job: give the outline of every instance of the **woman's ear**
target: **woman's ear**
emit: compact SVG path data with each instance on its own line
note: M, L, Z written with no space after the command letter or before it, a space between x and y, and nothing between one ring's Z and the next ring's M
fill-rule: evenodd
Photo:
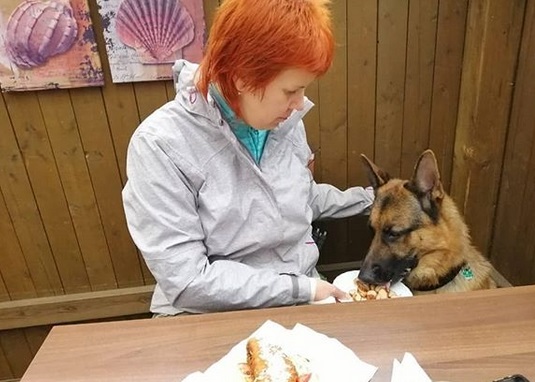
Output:
M243 92L245 90L245 86L244 82L240 79L237 79L234 81L236 89L238 92L239 93Z

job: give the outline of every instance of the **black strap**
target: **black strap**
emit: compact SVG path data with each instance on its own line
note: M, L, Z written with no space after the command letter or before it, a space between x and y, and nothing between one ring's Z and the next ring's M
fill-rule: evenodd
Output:
M436 284L419 286L420 287L412 287L411 289L418 291L430 291L435 290L444 286L450 282L458 275L461 270L466 264L464 261L463 263L456 267L450 270L450 272L443 276L441 276Z

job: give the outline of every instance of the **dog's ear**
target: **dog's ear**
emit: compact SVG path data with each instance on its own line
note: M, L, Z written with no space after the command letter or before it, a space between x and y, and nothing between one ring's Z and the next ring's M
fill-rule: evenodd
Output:
M429 195L434 200L440 200L443 198L444 194L443 186L441 181L436 158L432 150L428 149L422 153L416 164L413 176L410 182L411 184L411 188L419 193Z
M369 181L373 188L376 189L386 183L390 178L389 174L380 168L376 165L368 158L363 154L361 154L361 158L365 167Z

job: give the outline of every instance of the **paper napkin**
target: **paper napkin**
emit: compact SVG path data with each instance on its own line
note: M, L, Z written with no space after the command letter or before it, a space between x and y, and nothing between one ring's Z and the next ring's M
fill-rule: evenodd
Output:
M250 336L266 338L271 342L279 345L290 353L298 354L308 359L314 376L311 382L328 382L349 380L353 382L369 382L377 370L377 367L361 361L354 352L337 340L317 332L306 326L299 324L295 325L291 330L287 329L275 322L268 320ZM248 338L245 338L231 349L226 355L203 372L197 372L189 375L181 382L243 382L243 376L239 365L246 361L246 343Z
M433 382L426 373L421 367L418 363L415 357L410 353L406 352L401 362L394 358L392 373L391 382Z

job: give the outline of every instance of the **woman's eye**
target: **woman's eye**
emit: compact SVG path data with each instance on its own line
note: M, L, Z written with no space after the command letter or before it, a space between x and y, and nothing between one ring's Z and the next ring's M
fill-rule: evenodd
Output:
M297 90L291 90L293 91L287 90L285 91L287 95L293 95L297 93Z

